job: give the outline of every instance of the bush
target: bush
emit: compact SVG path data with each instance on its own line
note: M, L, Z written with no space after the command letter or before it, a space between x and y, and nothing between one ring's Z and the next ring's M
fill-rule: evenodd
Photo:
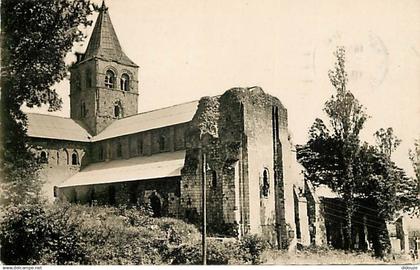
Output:
M127 264L201 264L201 236L196 227L179 220L171 218L152 218L145 208L138 208L72 205L68 204L47 205L41 204L27 204L7 208L1 220L0 228L3 262L7 264L96 264L100 265ZM256 236L247 236L239 241L222 242L215 239L208 239L207 252L207 264L234 264L251 263L256 264L261 262L261 254L267 246L263 240Z
M262 253L266 250L268 249L268 245L267 241L263 240L260 236L256 235L247 235L242 238L239 242L239 247L241 254L242 258L245 262L254 264L258 264L262 263Z
M69 220L70 216L66 208L58 207L47 208L43 203L37 204L22 204L15 206L9 206L5 208L0 227L1 248L2 261L7 264L76 264L85 263L84 249L81 245L81 241L80 236L77 231L77 224L73 223Z
M206 263L209 265L223 265L235 263L237 264L241 262L241 258L237 255L241 254L238 251L237 241L233 243L227 243L220 241L212 239L208 239L207 244L207 259ZM195 242L186 244L182 244L173 248L169 256L172 259L171 264L192 264L196 265L198 264L202 264L202 245L201 241L195 241Z

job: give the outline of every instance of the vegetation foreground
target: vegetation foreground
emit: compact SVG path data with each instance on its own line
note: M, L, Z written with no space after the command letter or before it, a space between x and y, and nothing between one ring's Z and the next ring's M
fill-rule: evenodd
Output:
M148 210L144 208L110 207L88 206L64 204L51 205L36 203L8 207L3 209L0 224L1 256L3 264L82 264L91 265L186 264L201 264L201 235L195 226L173 218L153 218ZM351 253L335 250L315 248L307 248L292 254L286 252L273 249L258 236L253 235L245 237L240 240L220 241L212 238L208 239L207 264L353 264L414 263L410 258L399 257L386 261L378 259L367 253Z
M200 233L195 226L173 218L152 218L150 212L143 208L110 207L88 206L64 204L47 205L43 204L21 204L17 206L10 206L3 210L0 225L1 254L2 262L6 264L90 264L98 265L145 264L201 264L201 240ZM266 243L256 236L250 236L242 239L224 242L209 238L207 251L208 257L207 264L257 264L262 263L262 252L267 249Z

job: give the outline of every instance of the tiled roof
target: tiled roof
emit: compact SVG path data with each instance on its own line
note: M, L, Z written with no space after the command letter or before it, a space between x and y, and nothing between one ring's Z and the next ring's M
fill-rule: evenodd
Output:
M180 151L167 153L163 153L150 156L137 157L128 159L114 160L106 162L93 163L71 177L57 187L70 187L75 186L112 183L141 180L146 180L179 176L181 175L181 170L184 165L185 151Z
M196 111L198 104L198 100L186 103L178 104L173 106L150 111L141 113L125 118L117 120L110 124L106 129L96 136L92 137L83 126L82 122L67 118L43 114L28 113L28 136L33 137L64 140L79 141L83 142L96 141L112 138L158 128L184 123L191 121Z
M120 119L112 123L104 130L93 138L93 141L97 141L120 136L163 127L187 122L191 121L197 109L198 101L191 102L180 104L169 107L137 114L129 117Z
M82 124L72 119L68 118L61 117L49 115L41 114L27 113L28 121L28 129L27 133L29 137L33 137L53 139L76 141L85 142L89 142L92 136L83 128Z
M107 60L115 61L119 63L133 66L137 66L133 61L129 59L123 51L120 44L113 26L107 8L104 3L101 8L89 41L87 49L83 59L89 59L95 57Z

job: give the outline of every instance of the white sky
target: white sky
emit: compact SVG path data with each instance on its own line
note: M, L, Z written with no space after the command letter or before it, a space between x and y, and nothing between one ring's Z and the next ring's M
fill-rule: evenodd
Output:
M301 144L306 141L308 130L316 117L326 118L322 110L324 102L334 93L326 74L334 62L333 52L338 44L347 48L347 69L350 89L367 109L370 118L366 124L362 139L373 143L373 133L380 128L394 127L395 134L404 141L393 156L395 161L411 175L413 174L407 151L420 135L420 1L393 1L377 0L337 1L223 0L201 1L193 0L106 0L111 19L124 51L140 67L139 78L140 88L139 112L219 94L233 87L259 85L267 92L278 97L288 109L289 125L295 143ZM62 110L53 114L69 117L69 84L67 80L56 86L64 101ZM81 47L76 45L75 50L84 51L87 42ZM31 110L46 112L46 108ZM69 63L73 60L74 56L68 56Z

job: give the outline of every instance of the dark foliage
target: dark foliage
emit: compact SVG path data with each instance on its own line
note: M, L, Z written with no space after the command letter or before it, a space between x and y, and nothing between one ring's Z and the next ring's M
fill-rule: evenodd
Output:
M31 107L48 104L50 110L55 110L60 108L62 102L55 90L50 87L61 80L67 75L67 70L64 60L65 55L71 50L74 42L79 41L83 38L82 32L77 28L81 25L88 25L92 23L86 18L93 10L89 0L62 0L24 1L6 0L1 2L2 53L1 66L1 126L0 151L1 155L2 193L3 203L19 203L36 198L40 191L41 182L37 181L38 162L34 155L29 149L26 134L26 115L20 110L23 105Z
M21 204L17 206L10 205L3 209L4 214L1 218L0 227L1 254L3 262L7 264L88 264L103 265L156 264L201 264L201 241L200 234L195 226L173 218L153 218L147 210L143 208L85 206L65 204L50 205L44 204ZM226 243L215 239L209 239L207 249L208 257L207 264L227 264L260 263L262 253L267 247L266 243L257 236L247 236L240 241L232 239Z
M329 117L330 131L321 119L316 119L309 132L309 140L304 146L298 146L298 160L306 169L306 176L315 186L323 184L328 186L339 194L345 204L346 211L343 215L346 222L345 248L352 249L352 217L359 207L355 198L361 198L369 201L372 209L376 209L375 215L383 222L392 219L397 211L412 208L415 200L415 186L412 179L408 178L403 170L397 167L391 160L391 154L401 141L393 134L392 128L382 129L375 133L378 144L376 147L360 143L359 134L367 118L364 108L346 87L347 77L344 64L345 60L345 52L343 48L339 48L336 53L337 61L333 70L329 72L330 81L336 90L336 94L325 103L325 111ZM382 228L377 231L376 237L382 239L376 247L376 254L383 254L389 247L389 240L383 235L386 230Z

